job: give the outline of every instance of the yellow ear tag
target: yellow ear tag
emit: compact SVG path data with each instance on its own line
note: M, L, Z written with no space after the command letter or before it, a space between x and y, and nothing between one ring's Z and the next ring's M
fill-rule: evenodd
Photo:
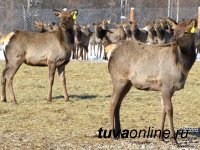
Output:
M74 21L75 20L77 19L77 16L75 12L72 17Z
M163 29L164 28L162 23L159 25L161 25L161 29Z
M195 33L195 27L193 26L190 31L191 33Z

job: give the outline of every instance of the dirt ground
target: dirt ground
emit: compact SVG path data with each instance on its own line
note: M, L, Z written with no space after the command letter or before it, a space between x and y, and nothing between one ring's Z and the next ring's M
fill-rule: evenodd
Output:
M23 65L17 73L14 79L14 88L17 100L19 104L15 106L10 100L10 96L9 92L7 93L8 99L7 103L0 102L0 149L53 149L142 149L200 149L200 133L197 132L189 134L187 138L178 138L179 144L178 146L171 145L169 141L163 142L159 142L153 138L130 138L115 140L112 139L98 138L98 131L101 127L108 130L109 124L109 109L112 90L112 82L107 67L107 63L100 62L72 61L66 67L67 87L71 102L64 102L62 95L62 86L58 76L56 76L53 89L53 103L47 103L48 81L48 69L45 67L34 67ZM148 127L152 127L157 128L161 120L161 105L160 101L161 97L159 92L150 92L140 91L132 88L122 103L121 112L121 118L122 128L130 130L148 129ZM200 81L199 77L200 71L200 62L196 62L189 75L184 89L175 93L173 98L174 112L174 124L176 130L183 128L200 128ZM0 71L2 71L4 66L3 60L0 64ZM168 119L165 127L168 128Z

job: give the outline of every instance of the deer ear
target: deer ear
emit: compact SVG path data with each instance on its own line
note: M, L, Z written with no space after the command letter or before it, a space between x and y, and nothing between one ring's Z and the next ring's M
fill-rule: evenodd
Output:
M175 29L177 25L177 22L176 22L170 18L168 17L166 20L172 28L173 29Z
M53 9L53 13L55 16L59 16L61 13L61 11L59 10Z
M195 33L196 21L195 19L192 19L189 23L186 28L188 29L186 30L192 33Z
M75 9L71 11L72 18L75 20L76 20L78 15L78 11L79 10Z
M87 24L87 27L90 28L91 24Z
M36 26L38 23L38 21L35 21Z
M166 20L160 17L157 19L160 21L164 21Z

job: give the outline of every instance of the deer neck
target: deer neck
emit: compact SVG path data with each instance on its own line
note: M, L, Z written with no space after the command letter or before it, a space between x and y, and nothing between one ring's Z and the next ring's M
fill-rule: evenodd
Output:
M178 61L183 67L185 69L189 71L194 63L196 59L197 54L196 53L196 49L194 41L194 35L192 35L191 38L191 42L187 43L189 44L181 45L181 44L177 46L178 48L179 54Z
M68 29L62 28L64 27L59 27L58 29L58 33L60 37L60 38L64 39L64 42L65 40L67 44L74 44L74 30L70 28Z

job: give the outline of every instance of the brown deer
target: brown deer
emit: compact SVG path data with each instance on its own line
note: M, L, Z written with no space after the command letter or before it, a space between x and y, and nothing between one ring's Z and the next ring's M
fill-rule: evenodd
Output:
M178 24L179 29L185 29L190 23L191 26L196 28L197 24L197 20L195 19L189 19L189 20L178 23L174 20L168 17L168 18L165 19L166 22L170 24L168 25L170 25L172 29L176 29Z
M73 30L74 20L72 14L78 10L68 11L62 11L54 10L54 15L58 16L60 20L60 25L58 30L50 32L40 33L34 33L23 31L17 31L9 33L3 41L0 41L4 48L4 52L6 63L4 71L3 69L1 87L2 85L2 95L1 100L5 102L7 101L6 96L6 82L8 83L8 87L12 95L12 99L14 103L17 103L13 89L13 79L15 74L20 67L23 63L34 66L48 66L49 70L49 84L48 101L51 102L52 100L52 86L53 86L55 70L57 69L58 73L61 78L64 90L64 98L67 102L69 99L67 92L65 74L65 66L70 60L71 52L74 42L74 34Z
M90 49L90 56L97 56L96 49L95 51L95 47L97 44L96 39L95 32L91 32L89 41Z
M35 22L34 26L37 31L41 33L53 31L58 30L59 25L58 25L53 22L49 24L47 24L41 21L35 21Z
M165 119L167 114L169 119L170 129L170 138L173 143L177 143L174 129L173 116L173 108L171 99L175 91L177 91L184 88L185 83L189 72L196 59L195 44L195 40L197 40L194 33L187 32L190 30L193 23L191 22L184 28L178 24L174 25L174 35L172 41L172 46L161 47L154 45L147 45L137 42L125 41L120 43L111 54L110 59L108 65L109 72L111 76L113 85L113 90L111 103L110 108L110 128L113 136L121 131L120 118L120 108L122 101L132 86L133 86L140 90L144 90L161 91L162 97L162 119L161 123L160 128L161 133L160 140L164 140L163 135Z
M104 24L100 23L102 24L94 24L95 33L96 37L97 43L103 43L101 44L105 47L104 48L110 44L112 43L116 43L122 40L125 40L126 39L126 35L124 30L122 26L118 26L117 28L113 29L107 29ZM104 59L106 59L106 54L104 51ZM101 55L102 49L100 49L100 57Z

